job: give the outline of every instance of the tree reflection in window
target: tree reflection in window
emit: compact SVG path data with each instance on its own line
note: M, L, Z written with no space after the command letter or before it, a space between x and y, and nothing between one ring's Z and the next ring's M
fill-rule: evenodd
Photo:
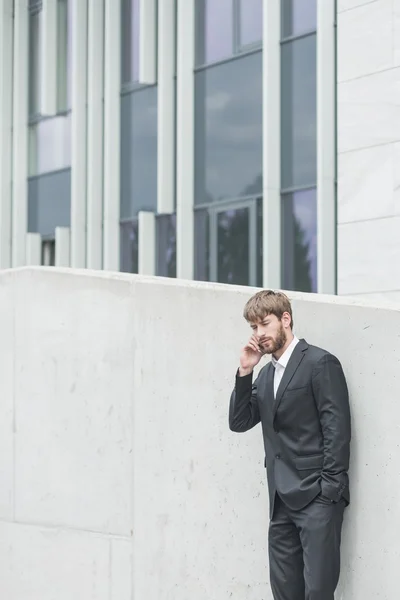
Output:
M249 285L249 212L247 208L242 209L230 210L218 213L218 282L232 284Z
M121 224L121 272L138 273L138 239L139 235L138 228L138 220L133 220L135 221Z
M176 277L176 214L167 214L157 216L157 275L167 277Z

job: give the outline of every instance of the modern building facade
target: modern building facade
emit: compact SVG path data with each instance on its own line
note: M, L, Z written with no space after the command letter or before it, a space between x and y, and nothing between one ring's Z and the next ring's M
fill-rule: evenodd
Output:
M111 270L312 292L351 294L377 294L400 300L400 204L396 163L400 147L399 82L400 55L395 30L400 28L400 0L80 0L0 0L0 267L40 264Z

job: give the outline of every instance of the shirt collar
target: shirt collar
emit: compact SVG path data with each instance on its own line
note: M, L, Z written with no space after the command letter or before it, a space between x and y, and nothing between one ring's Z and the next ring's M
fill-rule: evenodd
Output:
M294 349L299 342L299 340L295 335L293 339L293 340L279 359L280 360L276 360L272 354L271 358L273 366L276 368L277 365L279 365L285 369L294 350Z

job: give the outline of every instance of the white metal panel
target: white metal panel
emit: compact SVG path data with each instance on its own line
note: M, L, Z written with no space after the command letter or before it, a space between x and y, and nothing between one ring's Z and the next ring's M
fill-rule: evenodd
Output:
M193 212L194 200L194 75L193 71L195 64L195 0L178 0L177 51L177 222L177 233L177 278L193 279L194 263L194 216Z
M40 69L41 73L40 80L40 87L41 91L40 98L40 112L44 115L55 115L57 111L57 59L58 55L57 40L57 10L58 0L43 0L42 3L40 40L41 48L41 52Z
M317 276L317 288L319 293L335 294L337 289L336 266L336 231L337 225L336 210L336 94L335 45L335 0L318 0L317 13L317 147Z
M138 216L138 237L139 241L138 256L138 273L142 275L155 275L156 267L156 261L155 257L156 247L156 221L154 213L143 211L139 211Z
M71 49L72 61L71 93L72 101L71 126L71 266L75 268L81 268L86 266L86 185L87 163L86 149L87 139L87 116L86 112L87 90L87 0L70 0L72 13Z
M28 129L27 125L28 113L28 52L29 34L27 0L14 0L14 38L13 42L14 54L13 91L13 150L12 155L13 167L12 174L13 178L12 185L12 267L24 266L26 260L27 209L27 196L28 188L27 184L28 170Z
M11 150L12 144L12 109L13 87L12 61L13 53L13 0L4 0L0 5L0 123L0 268L8 268L11 264L11 204L12 158Z
M175 55L175 22L176 0L163 0L158 6L158 121L157 140L158 148L157 171L157 207L158 213L174 213L175 197L175 132L176 128L175 115L175 83L174 79Z
M152 84L156 82L157 74L157 4L156 0L134 0L139 2L139 82L142 83Z
M103 53L104 49L104 0L89 0L88 7L88 103L87 124L88 128L87 185L87 256L86 267L93 269L102 269L102 239L103 233L102 229L103 209L103 179L101 175L103 171L103 105L104 79L103 75L104 67Z
M70 229L65 227L57 227L55 230L55 266L64 267L70 267Z
M113 0L105 0L105 50L104 59L105 69L104 92L104 173L103 256L103 269L119 271L120 256L119 241L120 193L120 115L121 59L121 3Z
M280 195L281 181L280 140L280 51L280 0L264 0L263 9L263 165L263 287L268 288L279 288L281 284L281 199Z
M31 266L40 266L42 263L41 253L42 251L42 241L40 233L27 233L26 246L26 265Z

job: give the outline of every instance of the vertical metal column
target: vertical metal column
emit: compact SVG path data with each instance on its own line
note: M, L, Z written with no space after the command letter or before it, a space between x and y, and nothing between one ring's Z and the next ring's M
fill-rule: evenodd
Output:
M156 271L156 221L154 213L143 211L139 211L138 216L138 236L139 240L138 257L138 273L142 275L155 275Z
M268 288L279 288L281 284L281 199L280 195L281 183L281 150L280 105L281 101L280 86L280 58L281 4L280 0L264 0L263 11L263 287Z
M40 101L40 112L44 115L55 115L57 112L57 60L58 56L57 37L58 26L57 11L58 0L42 0L40 40L41 50L41 55L40 67L41 71L40 84L41 88Z
M0 123L0 270L11 266L11 200L12 178L12 135L13 75L13 0L3 0L0 6Z
M71 33L72 43L71 91L72 99L71 126L71 267L81 268L86 266L86 211L87 157L87 117L86 113L87 91L87 29L88 7L87 0L70 0L72 13L72 29Z
M175 206L175 151L175 133L176 129L175 112L175 83L174 79L175 59L175 22L176 0L164 0L159 3L158 14L158 145L157 168L157 207L158 213L173 213Z
M157 79L157 4L156 0L134 0L139 2L139 83L154 84Z
M195 0L178 0L177 53L177 219L176 223L177 251L177 278L193 279L194 263L194 123L194 77L195 55Z
M120 193L120 123L121 103L120 99L121 77L121 3L114 0L105 0L105 46L104 63L105 67L104 78L104 192L103 215L103 269L119 271L120 257L119 239Z
M103 221L103 129L104 53L104 0L89 0L88 7L88 95L87 132L88 136L87 173L87 255L86 266L92 269L102 269Z
M31 266L40 266L42 261L41 258L42 246L42 242L41 235L37 233L27 233L26 250L26 265Z
M55 266L64 267L70 267L70 229L65 227L56 227L55 232Z
M28 170L28 129L27 125L28 115L28 57L29 31L28 22L29 16L26 0L14 0L14 47L13 106L13 119L12 174L12 267L24 266L26 262L27 207L28 188L27 184Z
M336 210L336 64L336 27L335 0L318 0L317 16L317 274L317 288L319 293L335 294L337 290L336 265L336 231L337 227Z

